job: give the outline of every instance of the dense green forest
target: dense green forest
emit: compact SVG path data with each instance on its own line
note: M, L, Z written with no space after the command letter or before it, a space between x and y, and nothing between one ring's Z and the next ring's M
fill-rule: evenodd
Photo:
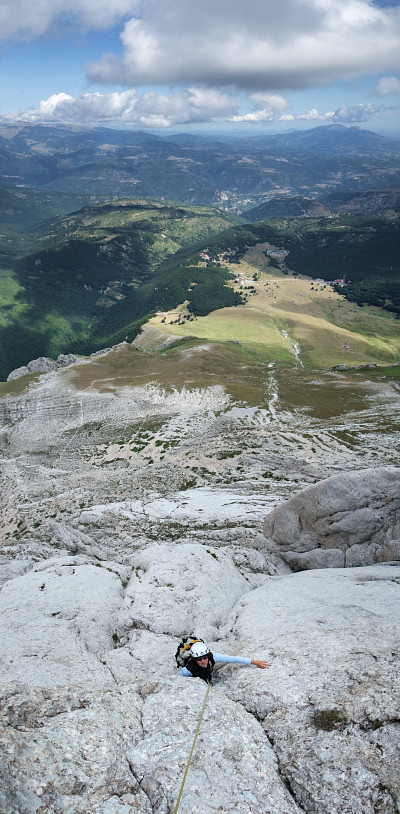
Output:
M361 281L350 283L344 287L336 286L336 290L344 296L350 301L354 302L361 306L368 304L380 307L397 314L400 315L400 279L371 276Z
M4 379L10 371L40 356L56 357L61 353L73 352L86 354L127 339L131 342L145 320L157 310L169 310L191 296L190 307L193 313L207 313L213 308L235 303L239 299L225 284L231 273L214 264L206 269L196 268L205 241L233 221L230 216L206 207L184 207L153 202L128 202L124 201L88 206L76 212L18 231L18 218L14 226L13 237L2 241L0 311L0 339L1 343L0 378ZM25 254L24 249L29 246L35 250Z

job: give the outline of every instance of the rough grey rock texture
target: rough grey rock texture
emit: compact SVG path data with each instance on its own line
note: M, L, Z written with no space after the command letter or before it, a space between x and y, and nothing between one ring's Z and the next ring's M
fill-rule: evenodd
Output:
M10 372L7 378L7 381L11 381L26 375L39 372L50 372L57 368L65 367L75 363L78 359L78 357L72 354L60 354L55 361L47 357L40 357L31 361L27 364Z
M216 689L211 691L190 770L190 778L185 786L182 802L182 812L204 812L209 811L262 812L267 811L271 814L297 814L300 810L281 780L277 761L270 744L258 722L239 704L234 703ZM150 694L145 703L142 718L144 739L127 752L129 763L135 776L141 778L141 785L152 801L155 812L171 812L180 788L175 783L176 772L183 777L197 721L205 696L205 686L201 681L179 680L168 685L168 703L160 722L159 709L165 695L165 688ZM233 764L236 769L232 777Z
M11 371L7 378L7 381L12 381L23 376L27 375L31 372L27 366L22 366L20 367L15 369Z
M80 358L72 354L60 354L57 358L56 362L56 366L59 367L65 367L71 364L73 364Z
M228 380L206 375L208 362L215 364L212 350L203 345L193 355L201 365L201 384L191 386L190 350L173 350L180 372L172 382L159 360L151 383L139 351L125 346L40 377L29 389L22 382L6 387L9 396L0 400L0 481L2 492L0 523L0 814L163 814L173 812L206 687L200 681L181 678L173 660L181 632L206 635L213 650L265 657L272 663L268 672L249 667L225 667L215 675L179 811L200 814L229 811L238 814L337 814L395 814L399 807L398 624L399 566L392 564L349 569L324 569L293 574L278 552L268 550L260 530L266 513L301 489L336 473L400 462L397 440L400 393L390 382L363 381L362 386L342 374L301 372L302 396L314 388L310 410L293 409L299 398L296 371L263 370L247 401L248 365L232 373L233 390ZM383 559L395 559L399 537L394 526L382 544ZM320 394L329 388L329 415L318 414ZM331 407L333 394L339 393L340 423ZM362 557L363 540L347 551ZM335 549L320 550L335 565ZM345 393L350 392L348 412L343 412Z
M11 681L28 685L52 687L60 685L89 684L101 685L114 683L109 671L102 662L102 654L113 647L112 636L116 628L117 616L123 596L120 572L125 570L109 562L101 564L88 563L79 558L58 558L38 564L28 573L6 582L0 595L0 618L1 636L0 677L3 682Z
M142 701L130 686L105 693L97 687L93 690L54 688L51 692L40 687L17 689L13 686L3 686L1 695L0 770L0 810L6 814L96 814L129 814L134 811L149 814L154 810L148 798L130 769L126 754L142 736L141 717Z
M173 545L152 545L134 556L132 576L126 589L124 603L119 617L118 632L121 639L133 626L180 637L193 630L200 636L213 640L218 634L218 630L238 598L250 589L246 581L237 570L229 552L192 544Z
M205 614L204 629L213 625L220 637L209 644L213 649L269 659L271 666L267 672L244 666L227 666L216 673L184 791L182 811L214 811L329 814L339 808L347 814L395 814L400 802L398 628L400 621L400 569L385 564L366 568L322 570L266 578L261 586L253 590L235 570L228 554L217 561L204 549L171 543L137 555L131 568L110 562L92 563L82 556L54 558L35 565L29 573L8 580L0 593L2 708L0 776L4 778L0 804L8 814L109 814L132 811L164 813L173 812L205 693L205 685L197 679L183 679L173 664L177 637L161 630L179 613L178 596L180 591L183 625L192 609L192 621L200 624L201 597ZM215 564L214 578L231 595L223 626L219 628L221 605L207 597L202 566L208 556ZM116 633L121 613L125 621L123 641ZM153 585L154 613L145 607ZM141 628L136 617L141 608L148 628ZM137 605L128 631L126 613Z
M328 478L298 493L268 514L264 522L264 533L272 549L279 552L293 570L370 565L377 562L400 560L400 469L395 467L378 467L378 468L345 473Z
M31 361L26 365L12 371L8 376L7 381L10 381L20 377L31 373L44 372L49 372L55 369L56 363L51 359L47 357L40 357Z
M239 648L248 647L259 654L269 652L272 664L267 676L262 672L233 671L225 682L226 692L237 700L246 698L246 707L258 716L275 748L281 768L296 799L305 811L321 814L342 810L349 814L372 814L377 811L396 814L400 803L400 725L399 716L400 678L395 665L400 653L396 627L400 619L400 566L381 565L364 568L312 571L270 579L266 585L248 594L238 605L239 616L235 626Z

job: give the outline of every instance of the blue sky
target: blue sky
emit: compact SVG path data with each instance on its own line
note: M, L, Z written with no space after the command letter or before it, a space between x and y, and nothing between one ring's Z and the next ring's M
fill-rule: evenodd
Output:
M30 0L12 0L0 7L1 63L0 118L5 119L119 126L159 131L225 132L240 133L278 132L332 123L353 124L400 138L400 0L200 0L84 0L43 0L33 5Z

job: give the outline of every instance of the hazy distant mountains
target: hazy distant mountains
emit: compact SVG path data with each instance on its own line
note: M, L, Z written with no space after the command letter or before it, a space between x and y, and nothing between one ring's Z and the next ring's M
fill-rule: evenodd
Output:
M0 125L0 184L13 187L24 186L77 195L166 198L191 203L213 204L238 211L278 195L300 196L321 200L331 193L358 192L367 190L400 188L400 143L359 128L333 125L293 133L242 138L201 137L193 135L159 136L137 131L121 131L104 128L83 128L59 125L33 124Z
M382 214L387 212L400 213L400 189L390 189L380 190L376 189L359 192L338 192L328 195L322 200L313 200L300 196L287 196L275 197L247 210L242 213L246 221L253 223L279 217L300 217L315 218L336 215L371 214Z

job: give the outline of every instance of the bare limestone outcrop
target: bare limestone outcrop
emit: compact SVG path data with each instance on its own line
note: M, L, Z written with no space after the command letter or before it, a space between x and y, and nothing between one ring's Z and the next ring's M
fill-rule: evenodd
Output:
M227 694L237 700L245 699L246 708L257 716L274 747L281 770L301 810L314 814L330 814L341 811L351 814L396 813L400 808L400 763L398 759L400 744L399 698L400 680L395 664L399 656L399 646L395 619L400 619L400 566L376 565L362 568L309 571L271 579L263 586L246 595L237 606L238 618L235 625L238 649L260 654L267 653L272 664L266 676L262 671L229 671L225 685Z
M200 680L181 678L173 660L178 638L168 633L169 619L178 617L186 627L191 609L196 624L206 586L201 564L209 555L201 544L191 549L172 542L125 568L111 562L90 562L85 556L57 557L34 566L31 571L7 581L0 595L1 653L0 810L12 814L169 814L173 812L205 694L205 686ZM221 625L221 605L203 602L208 611L202 629L213 624L216 635L209 643L214 650L267 658L271 665L267 672L248 666L227 665L215 675L184 791L182 811L288 814L330 814L339 809L347 814L396 814L400 803L398 627L400 622L400 569L390 565L318 571L269 577L256 589L248 588L228 556L218 560L225 614ZM121 640L118 635L119 616L135 598L138 606Z
M34 373L50 372L56 369L65 367L75 363L78 359L78 357L72 354L60 354L55 361L48 357L40 357L31 361L26 365L15 369L11 371L7 378L7 381L11 381L26 375Z
M133 627L150 629L157 633L181 637L189 630L196 629L197 635L213 640L218 634L218 630L238 598L249 590L246 580L238 571L234 564L230 552L193 544L183 543L174 547L167 544L155 544L136 554L133 559L133 570L125 592L125 597L119 618L118 634L122 641ZM207 595L207 604L203 602Z
M224 666L214 677L179 810L183 814L397 814L400 809L399 744L399 680L400 564L394 562L399 535L396 487L400 457L396 444L400 410L400 391L389 381L361 381L337 372L312 372L265 369L255 374L249 362L221 377L219 352L203 342L190 348L176 346L170 360L143 354L126 343L13 387L0 403L0 813L10 814L173 814L206 689L200 680L181 677L173 659L181 633L204 635L213 650L268 659L269 671L247 666ZM273 510L284 521L291 496L309 503L311 547L288 554L338 555L318 542L334 526L348 542L335 552L362 567L291 571L283 546L271 540L268 547L261 532L263 520ZM312 409L297 409L299 380L304 398L313 387ZM328 524L331 475L338 501ZM329 491L319 516L313 489ZM372 551L386 562L365 566ZM329 389L329 410L316 408ZM350 502L356 482L358 506Z
M370 565L381 562L396 561L400 559L400 467L378 467L377 468L343 473L326 479L301 491L271 511L264 521L264 532L271 550L278 552L293 570Z

